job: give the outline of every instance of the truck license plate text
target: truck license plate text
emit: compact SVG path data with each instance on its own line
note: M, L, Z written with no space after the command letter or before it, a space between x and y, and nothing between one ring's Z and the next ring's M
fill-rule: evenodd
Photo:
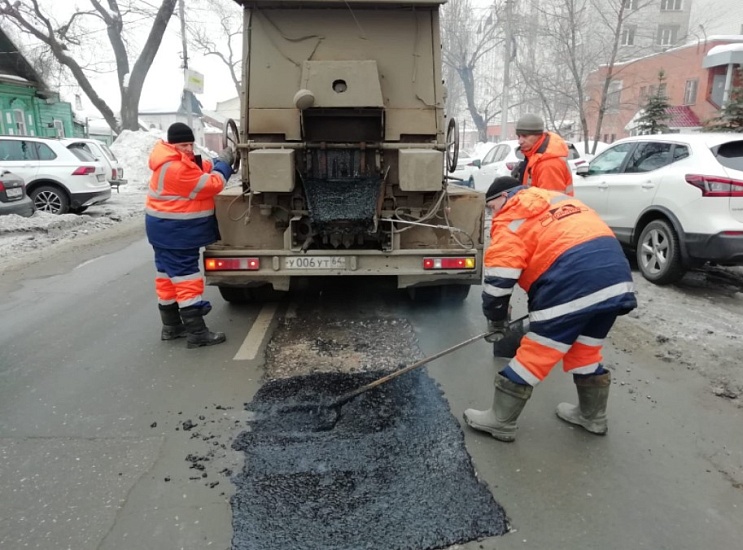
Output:
M342 256L303 256L301 257L285 257L285 269L346 269L346 258Z

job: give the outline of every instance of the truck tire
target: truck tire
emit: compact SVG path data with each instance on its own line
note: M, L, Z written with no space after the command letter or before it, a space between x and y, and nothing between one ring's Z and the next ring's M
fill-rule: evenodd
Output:
M652 283L659 285L673 284L683 277L686 271L682 263L678 237L674 229L667 221L659 219L650 222L643 229L637 244L636 253L638 268L643 276Z
M283 291L277 291L273 289L272 285L268 284L257 287L245 287L219 286L219 291L223 299L230 303L236 304L261 303L281 300L287 293Z
M252 302L252 296L247 288L239 287L219 286L218 288L221 295L224 300L230 303L237 304L244 304Z
M470 291L471 287L470 285L450 285L442 287L442 301L450 303L461 303L466 299Z

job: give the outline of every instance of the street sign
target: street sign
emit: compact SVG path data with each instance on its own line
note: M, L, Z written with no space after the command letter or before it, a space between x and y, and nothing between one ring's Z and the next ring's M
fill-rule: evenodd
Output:
M185 84L184 88L188 91L199 94L203 93L204 89L204 75L196 71L189 69L185 69Z

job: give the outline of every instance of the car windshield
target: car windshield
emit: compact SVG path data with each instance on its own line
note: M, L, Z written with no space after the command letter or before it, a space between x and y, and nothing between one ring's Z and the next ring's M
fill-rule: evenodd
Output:
M75 145L72 145L68 148L79 160L87 162L95 162L95 158L89 153L79 146Z
M110 150L106 144L101 142L101 143L97 145L102 149L104 153L109 159L113 161L117 161L117 159L113 152Z
M725 167L740 171L743 171L743 140L734 141L720 145L717 151L717 160Z

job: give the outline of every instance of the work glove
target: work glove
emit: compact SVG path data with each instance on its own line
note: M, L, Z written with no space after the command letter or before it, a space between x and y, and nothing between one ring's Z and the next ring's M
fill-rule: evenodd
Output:
M235 160L235 154L231 148L225 147L218 155L217 159L222 161L231 166Z
M496 321L488 320L487 327L488 336L485 337L485 340L490 343L494 343L499 341L506 337L506 336L510 331L509 322L508 318L501 321Z

